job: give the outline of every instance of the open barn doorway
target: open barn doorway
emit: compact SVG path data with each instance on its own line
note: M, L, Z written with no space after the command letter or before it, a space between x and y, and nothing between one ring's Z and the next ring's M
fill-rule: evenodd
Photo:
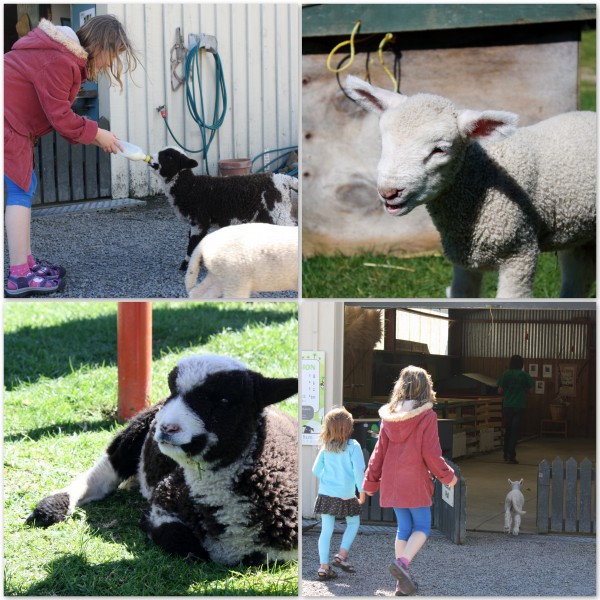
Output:
M483 307L479 304L458 306L450 303L420 305L397 303L365 303L345 304L343 385L345 406L356 418L355 436L369 455L375 445L380 423L378 408L385 403L401 369L412 364L426 369L432 376L437 395L436 411L440 420L451 424L450 432L440 426L441 445L445 455L457 463L467 483L467 530L502 531L504 526L504 498L509 490L508 479L522 479L527 512L522 521L522 532L535 533L538 467L542 460L552 462L558 455L564 462L573 457L578 463L587 458L595 464L596 442L596 311L591 303ZM505 463L503 450L502 397L498 392L497 381L513 354L520 354L535 385L526 396L526 407L517 449L518 464ZM381 521L393 521L393 512L380 510Z

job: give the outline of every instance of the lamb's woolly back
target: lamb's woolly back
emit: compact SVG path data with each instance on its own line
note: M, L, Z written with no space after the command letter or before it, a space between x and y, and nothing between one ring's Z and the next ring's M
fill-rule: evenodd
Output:
M185 280L186 290L191 298L247 298L254 292L272 292L298 289L298 228L260 223L250 223L222 228L207 235L195 249L190 260ZM197 284L197 279L202 263L207 270L207 275L201 283Z

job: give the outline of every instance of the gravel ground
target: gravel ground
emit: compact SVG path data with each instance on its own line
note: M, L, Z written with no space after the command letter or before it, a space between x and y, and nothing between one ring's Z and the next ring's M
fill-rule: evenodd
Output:
M467 532L467 543L458 547L434 529L430 538L411 564L410 570L419 585L418 595L425 596L596 596L596 540L592 537L549 535L526 535L512 536L495 533ZM338 578L324 582L315 580L319 565L317 547L320 525L313 529L304 533L302 540L302 566L303 576L301 594L307 597L342 596L394 596L395 581L388 571L388 565L393 558L394 528L362 526L350 552L350 561L358 571L353 575L337 569ZM341 535L334 532L331 556L338 550Z
M65 289L60 293L51 295L46 298L130 298L134 299L169 298L187 298L184 282L184 273L178 268L186 253L188 226L174 214L165 197L157 197L127 207L63 214L48 214L44 208L39 215L33 210L31 237L33 254L64 266L67 272ZM270 298L297 298L297 292L260 293L252 296ZM5 273L8 273L8 257L5 249Z

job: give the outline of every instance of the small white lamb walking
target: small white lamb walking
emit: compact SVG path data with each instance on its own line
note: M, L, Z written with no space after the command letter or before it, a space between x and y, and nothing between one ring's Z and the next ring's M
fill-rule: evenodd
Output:
M198 245L192 254L186 274L185 280L186 290L191 298L249 298L252 292L270 292L290 290L298 290L298 227L256 223L248 223L224 227L208 234ZM209 272L200 284L196 284L202 262Z
M595 277L596 195L596 114L592 112L572 112L556 116L529 127L516 128L517 115L508 112L461 110L445 98L428 94L419 94L409 97L374 87L355 77L347 77L346 92L362 107L379 115L382 150L378 168L378 186L379 198L389 215L404 216L420 204L425 204L440 235L445 256L453 263L454 271L450 297L479 297L483 271L499 271L497 297L531 297L538 255L544 251L557 251L562 275L561 297L585 297Z
M524 505L524 496L521 490L521 486L524 480L514 481L507 479L512 488L508 493L505 500L505 518L504 531L507 533L511 533L516 536L519 532L521 521L521 516L527 512L522 510Z

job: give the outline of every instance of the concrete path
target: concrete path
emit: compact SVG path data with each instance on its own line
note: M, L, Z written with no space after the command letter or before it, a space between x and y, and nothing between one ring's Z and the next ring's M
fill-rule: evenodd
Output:
M517 536L492 533L468 532L466 545L456 546L435 530L409 569L419 584L419 596L596 596L596 540L592 537L524 534ZM303 535L302 546L302 572L301 595L307 597L342 596L394 596L395 581L387 569L393 557L395 529L390 527L362 526L351 550L350 559L358 571L353 575L338 570L338 578L327 582L317 581L316 575L319 564L317 547L320 525ZM341 538L340 533L334 533L332 544L332 555L338 548Z

